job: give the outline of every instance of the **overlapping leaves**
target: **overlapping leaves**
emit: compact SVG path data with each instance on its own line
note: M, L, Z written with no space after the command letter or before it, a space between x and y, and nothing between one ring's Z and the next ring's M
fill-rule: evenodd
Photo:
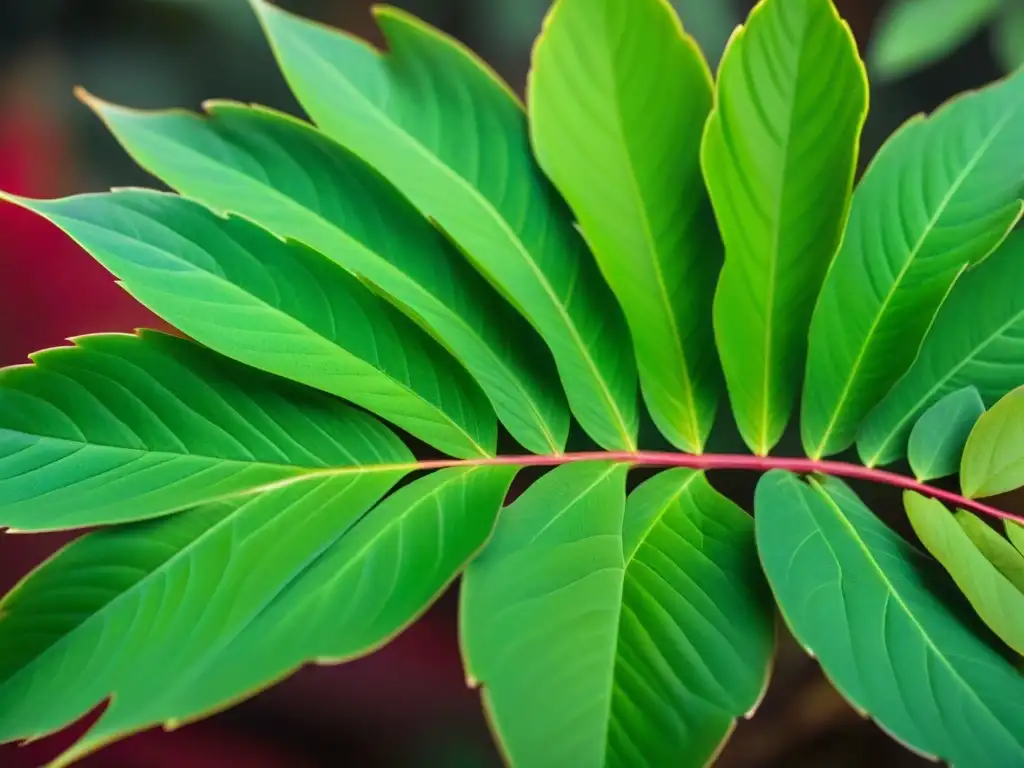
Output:
M848 200L866 102L862 63L830 0L762 0L730 44L716 81L664 0L557 0L535 51L527 116L508 87L458 43L393 9L378 10L388 52L253 0L286 77L315 126L264 108L215 101L203 114L133 111L84 96L139 163L183 196L134 190L48 201L8 198L56 222L143 301L193 340L153 333L85 337L0 374L0 526L24 531L101 526L54 556L0 603L0 741L42 737L110 700L100 720L61 760L65 763L141 727L183 724L244 697L310 661L342 661L373 651L411 621L465 568L460 625L466 666L513 765L706 765L765 690L774 643L773 594L787 623L843 694L908 746L960 765L1024 762L1024 679L1015 668L1023 643L1024 528L1008 522L1004 532L916 493L906 496L908 515L931 559L894 534L840 481L770 472L759 483L755 520L715 489L702 471L678 467L630 485L629 464L769 467L773 459L638 453L639 394L662 437L691 454L704 451L726 396L740 433L754 453L767 455L786 429L803 373L801 435L813 459L856 445L868 466L907 457L919 481L958 474L966 498L1024 487L1021 235L1013 234L1024 186L1024 74L1003 81L910 123L888 142ZM559 465L500 509L523 464ZM572 416L601 451L564 455ZM454 459L419 459L385 421L426 445ZM535 456L497 455L501 427Z

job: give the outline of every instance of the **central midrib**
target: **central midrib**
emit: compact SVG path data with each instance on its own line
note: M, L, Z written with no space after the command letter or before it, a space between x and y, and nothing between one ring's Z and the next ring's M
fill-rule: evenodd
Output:
M847 377L830 419L814 452L816 457L820 457L824 451L852 390L854 381L865 358L874 336L889 305L906 275L913 265L926 241L936 227L940 218L967 177L972 172L1008 121L1016 114L1016 108L1009 111L989 132L977 150L953 182L908 255L904 264L876 314Z
M573 343L598 386L598 390L608 409L614 416L615 423L621 437L629 449L635 448L636 444L629 432L628 425L589 350L579 335L579 331L544 274L530 256L529 251L489 200L465 179L444 163L418 140L391 120L388 115L367 99L365 95L345 78L340 76L335 68L317 54L311 53L311 57L331 79L340 82L350 94L356 95L367 109L385 128L392 126L391 132L404 139L408 145L430 165L470 194L497 225L534 276L558 314Z

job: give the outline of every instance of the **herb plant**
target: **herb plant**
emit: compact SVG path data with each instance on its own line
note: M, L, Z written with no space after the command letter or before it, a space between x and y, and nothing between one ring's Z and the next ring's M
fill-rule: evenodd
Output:
M266 108L211 101L203 113L130 111L82 94L137 161L180 194L130 189L50 201L7 198L53 221L107 267L128 291L191 338L152 333L86 336L0 374L0 525L21 532L95 527L33 572L0 603L0 741L40 738L108 702L100 720L55 764L63 766L121 736L159 723L171 729L230 705L309 663L337 663L372 652L409 624L461 573L461 650L505 755L514 766L701 765L712 761L738 719L756 709L772 666L777 611L846 699L911 749L961 765L1024 765L1024 531L1011 513L978 500L1024 486L1024 236L1017 231L1024 175L1024 75L1014 76L909 121L885 144L852 190L868 87L852 36L828 0L762 0L730 42L715 80L665 0L557 0L536 46L525 111L509 88L459 44L401 12L377 9L388 52L253 0L287 80L316 127ZM840 477L900 487L922 548L891 531ZM705 470L761 470L752 516L712 487ZM721 452L741 437L751 452Z

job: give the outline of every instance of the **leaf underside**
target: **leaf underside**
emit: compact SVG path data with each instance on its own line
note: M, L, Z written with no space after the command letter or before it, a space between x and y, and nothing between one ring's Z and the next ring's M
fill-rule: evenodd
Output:
M938 566L890 530L840 481L829 477L808 485L792 475L775 469L760 480L756 496L756 533L761 559L783 615L798 641L812 653L836 688L858 709L868 713L890 734L917 751L959 765L1014 765L1024 760L1024 680L984 628L968 614L970 609ZM955 707L940 706L944 702L957 702Z
M916 478L922 481L958 474L964 449L972 428L985 411L984 404L977 389L971 386L948 394L926 411L912 428L908 444L908 460Z

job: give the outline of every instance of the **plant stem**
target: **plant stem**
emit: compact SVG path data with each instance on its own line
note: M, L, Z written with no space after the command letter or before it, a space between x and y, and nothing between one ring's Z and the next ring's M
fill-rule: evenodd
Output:
M493 466L497 465L552 466L587 461L608 461L655 467L682 467L704 470L722 469L760 471L781 469L800 474L819 474L871 481L913 491L967 510L1002 519L1024 524L1024 517L892 472L839 461L733 454L709 454L695 455L682 453L642 451L636 452L605 452L595 451L548 455L515 455L465 460L447 459L422 461L415 465L417 469L435 469L463 466Z

